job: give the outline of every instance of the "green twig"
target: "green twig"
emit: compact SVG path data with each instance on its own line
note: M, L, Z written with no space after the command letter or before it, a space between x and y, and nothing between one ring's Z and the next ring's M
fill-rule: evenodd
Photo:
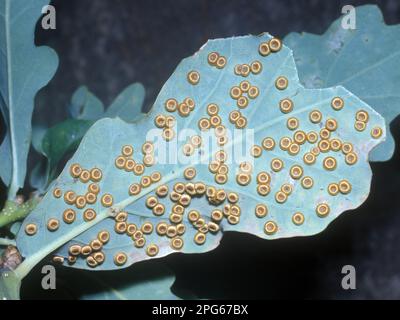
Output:
M40 200L40 197L35 196L25 202L21 204L10 200L6 201L4 208L0 212L0 228L8 225L19 220L23 219L36 207ZM10 299L14 300L19 299L19 294L21 283L22 278L15 274L12 270L0 272L0 300L6 300ZM0 238L0 246L9 245L16 246L16 241L9 239Z
M7 246L9 245L16 246L16 244L15 240L9 239L0 238L0 246Z
M6 201L5 206L0 212L0 227L6 226L16 221L24 219L36 206L41 199L37 197L33 197L21 205L15 202L10 200Z
M1 273L0 274L0 300L18 300L20 299L20 295L21 279L16 276L13 271L6 271Z

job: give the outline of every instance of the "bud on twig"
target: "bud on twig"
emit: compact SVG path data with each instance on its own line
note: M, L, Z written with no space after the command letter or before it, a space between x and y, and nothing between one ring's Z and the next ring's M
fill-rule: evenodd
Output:
M15 270L20 263L21 265L22 259L22 258L17 248L13 246L8 246L1 257L0 258L0 268L11 270Z

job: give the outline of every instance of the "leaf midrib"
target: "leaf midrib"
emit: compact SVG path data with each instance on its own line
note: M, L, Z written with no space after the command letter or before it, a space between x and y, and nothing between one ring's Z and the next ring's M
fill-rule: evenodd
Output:
M11 145L12 161L12 169L11 180L8 192L8 200L13 200L18 190L18 155L16 151L16 143L15 136L14 119L13 96L13 79L11 69L12 64L11 45L10 10L11 5L10 0L5 0L5 12L4 16L5 30L6 61L7 60L6 66L7 78L7 96L5 100L7 101L9 118L9 125Z

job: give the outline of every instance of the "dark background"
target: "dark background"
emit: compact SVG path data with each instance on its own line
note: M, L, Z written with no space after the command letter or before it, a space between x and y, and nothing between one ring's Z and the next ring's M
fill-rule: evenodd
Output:
M47 31L37 28L37 43L52 46L60 56L60 65L55 77L38 97L34 120L50 126L67 117L66 107L73 92L79 85L87 85L107 106L124 87L133 82L142 82L147 89L146 106L151 105L161 87L181 60L197 51L209 38L229 37L234 35L257 34L265 31L282 38L291 31L321 33L340 15L344 4L361 5L367 1L294 1L273 0L246 1L148 0L144 1L112 0L57 0L52 2L57 11L57 30ZM400 298L400 256L398 246L400 242L399 191L400 183L399 148L390 162L372 164L374 174L370 198L357 210L344 213L322 233L313 237L266 241L247 234L229 233L225 235L219 247L212 252L196 255L174 254L154 263L167 264L176 274L175 292L190 292L200 298L338 298L342 299L377 298ZM40 272L33 272L24 283L23 298L49 298L74 297L80 284L66 279L79 277L80 270L60 269L58 290L50 292L37 291ZM367 3L378 3L388 24L400 23L400 1L392 0ZM342 265L353 264L357 272L357 290L344 291L341 287ZM396 119L391 128L398 146L400 142L400 123ZM136 272L134 265L129 271L115 276L129 282L129 272Z

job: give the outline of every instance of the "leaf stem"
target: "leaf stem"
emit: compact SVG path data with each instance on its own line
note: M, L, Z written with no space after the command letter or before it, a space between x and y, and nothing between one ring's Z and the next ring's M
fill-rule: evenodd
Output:
M12 172L10 186L8 192L8 200L13 199L16 195L19 188L19 184L18 169L20 166L19 162L18 164L19 154L17 156L17 143L15 139L16 129L14 128L15 124L15 114L14 116L15 108L13 98L14 93L14 89L11 69L13 64L11 50L11 29L10 25L11 15L11 5L10 1L5 1L5 11L4 16L5 28L4 33L5 37L6 55L6 69L8 74L7 79L7 84L8 94L6 98L7 101L5 102L9 111L9 124L10 136L12 159Z
M32 210L36 207L40 200L41 199L35 196L30 199L23 204L19 204L13 201L7 200L4 207L0 212L0 227L3 227L12 223L16 221L24 219Z
M0 246L7 246L9 245L16 246L16 244L15 240L10 239L0 238Z

